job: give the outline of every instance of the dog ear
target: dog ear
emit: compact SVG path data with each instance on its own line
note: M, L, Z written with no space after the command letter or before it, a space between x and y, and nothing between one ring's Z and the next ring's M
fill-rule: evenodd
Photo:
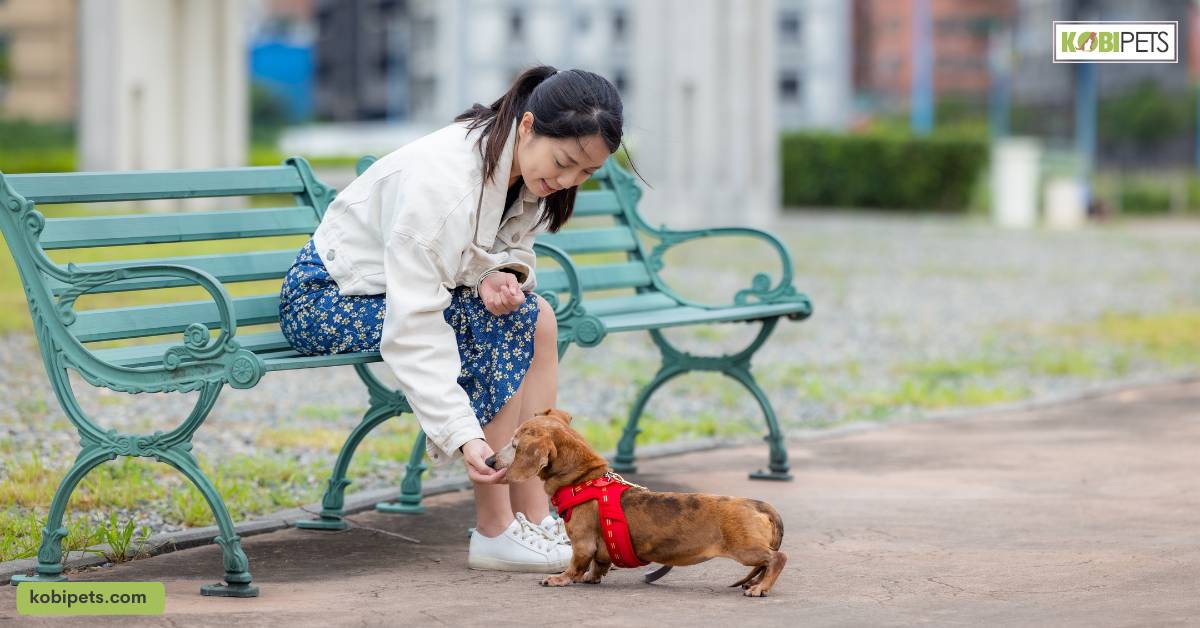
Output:
M539 474L549 464L556 454L556 449L553 443L548 439L538 439L525 446L518 448L508 474L508 479L512 482L521 482L531 479Z
M541 415L551 416L556 418L568 425L570 424L573 418L570 414L560 409L551 407L542 411Z

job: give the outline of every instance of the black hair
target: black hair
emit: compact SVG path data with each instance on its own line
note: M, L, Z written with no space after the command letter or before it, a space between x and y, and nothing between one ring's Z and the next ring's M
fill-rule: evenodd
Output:
M488 107L478 103L456 117L454 121L470 121L469 130L485 127L477 145L483 160L483 185L493 179L510 129L528 110L534 115L533 131L539 135L556 138L572 138L600 134L610 153L615 153L622 143L623 111L619 92L611 82L596 73L577 69L559 71L552 66L542 65L527 69L518 76L505 94ZM578 186L557 190L546 197L546 209L538 224L549 221L549 232L557 232L572 214ZM630 167L637 171L630 160Z

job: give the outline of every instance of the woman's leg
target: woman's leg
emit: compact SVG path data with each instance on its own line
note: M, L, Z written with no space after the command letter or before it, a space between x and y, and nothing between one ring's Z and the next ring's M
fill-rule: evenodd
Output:
M553 310L542 297L536 296L539 306L538 318L534 336L534 355L529 369L520 385L504 406L483 429L487 443L497 452L510 441L518 425L538 411L555 405L557 385L557 328ZM514 518L514 512L521 512L536 525L550 512L542 481L536 478L519 484L499 485L474 485L477 520L477 529L482 535L491 537L501 534Z
M514 519L514 512L510 500L508 486L502 484L496 485L474 484L475 503L477 520L476 528L483 536L494 537L502 533ZM520 409L520 400L524 386L522 384L505 405L483 428L486 441L493 451L498 451L509 443L516 429L518 413Z
M539 308L534 343L534 355L529 369L519 391L521 408L519 413L518 424L530 419L534 414L557 404L558 349L557 344L557 325L553 308L540 295L536 295ZM509 498L513 512L522 512L531 521L536 524L542 521L549 513L548 497L545 492L543 481L535 477L527 482L509 484Z

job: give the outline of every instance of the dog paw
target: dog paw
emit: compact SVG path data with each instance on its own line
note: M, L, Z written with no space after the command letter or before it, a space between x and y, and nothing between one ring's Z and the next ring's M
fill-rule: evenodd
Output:
M751 597L767 597L767 591L760 585L756 585L746 589L743 594L744 596Z
M559 574L547 577L541 581L541 586L566 586L572 583L572 578L563 574Z

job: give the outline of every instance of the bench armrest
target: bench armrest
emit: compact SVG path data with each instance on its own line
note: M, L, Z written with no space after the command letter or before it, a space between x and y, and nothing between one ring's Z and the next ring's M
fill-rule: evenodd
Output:
M252 388L266 371L261 359L251 351L243 349L235 339L237 326L232 299L225 287L207 271L186 265L157 263L153 264L131 263L117 268L98 270L83 270L71 262L64 273L60 267L53 266L46 271L71 287L62 292L58 302L59 314L65 324L73 322L75 314L71 306L78 297L99 286L122 280L152 277L177 277L193 282L208 292L218 310L221 331L216 339L211 339L209 327L201 323L191 323L184 331L183 344L169 347L163 354L163 367L172 375L158 378L141 376L137 370L106 364L85 348L87 365L77 363L77 371L90 383L128 392L177 391L193 390L218 380L227 381L233 388Z
M781 277L779 283L772 286L769 273L755 273L749 288L739 290L734 297L734 305L748 305L754 302L762 304L801 303L808 305L807 311L791 315L790 318L805 318L811 314L811 302L807 296L796 291L792 284L794 274L790 254L785 244L773 234L759 229L747 227L719 227L689 230L671 230L663 226L657 229L651 227L643 221L638 221L638 228L660 240L649 253L648 262L660 283L664 283L656 273L664 266L663 256L668 249L682 243L703 238L729 236L748 236L763 240L775 250L779 257L781 265ZM671 295L685 302L689 302L672 291Z
M533 246L535 255L550 257L560 264L567 279L570 298L568 302L562 303L555 292L550 290L538 292L554 309L562 340L567 338L583 346L595 346L605 337L606 331L602 322L597 317L587 313L582 303L582 290L577 267L566 252L557 246L535 241Z
M193 323L184 330L184 344L169 349L164 356L164 366L172 371L184 357L199 360L212 359L237 346L233 340L237 326L232 299L227 290L216 278L203 269L179 264L149 264L129 263L116 268L93 270L82 269L70 262L65 273L57 266L46 268L46 272L70 286L61 292L58 303L60 313L66 325L70 325L74 320L75 313L72 306L79 297L100 286L123 280L157 277L174 277L190 281L208 292L217 308L220 322L221 333L215 340L211 339L208 326L200 323Z
M556 316L560 319L570 316L575 309L580 306L582 297L581 284L579 280L577 267L566 252L558 247L550 244L534 241L533 248L536 256L552 257L562 268L567 279L570 296L570 301L561 304L558 295L553 291L549 290L538 292L554 308Z

